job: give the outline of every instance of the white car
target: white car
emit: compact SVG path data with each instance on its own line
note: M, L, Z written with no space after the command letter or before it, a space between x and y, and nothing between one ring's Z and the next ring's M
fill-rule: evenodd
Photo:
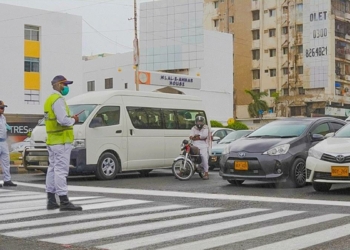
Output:
M227 135L235 130L228 128L223 128L213 127L215 128L211 128L211 132L213 141L212 140L212 145L215 145L222 139Z
M15 143L12 144L10 148L11 150L9 151L14 152L21 152L23 151L25 147L30 146L30 137L28 137L26 138L22 141Z
M307 182L311 183L316 191L324 192L330 190L332 184L342 184L346 183L350 184L349 168L350 164L350 124L347 124L332 136L324 140L317 144L309 150L306 165Z

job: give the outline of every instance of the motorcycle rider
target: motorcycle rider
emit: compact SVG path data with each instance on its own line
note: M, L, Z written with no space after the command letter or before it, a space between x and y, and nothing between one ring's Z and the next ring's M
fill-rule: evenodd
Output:
M203 116L197 115L195 119L195 126L192 127L190 134L190 139L193 140L193 145L199 148L202 159L202 163L201 164L203 168L205 173L203 178L204 180L208 180L209 179L208 170L209 169L208 162L208 152L210 141L210 134L209 128L205 123L205 119Z

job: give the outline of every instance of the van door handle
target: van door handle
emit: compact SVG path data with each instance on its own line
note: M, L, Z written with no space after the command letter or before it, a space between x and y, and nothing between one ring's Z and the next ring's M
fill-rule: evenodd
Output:
M122 130L117 130L116 133L122 133Z
M130 135L133 135L133 129L130 129Z

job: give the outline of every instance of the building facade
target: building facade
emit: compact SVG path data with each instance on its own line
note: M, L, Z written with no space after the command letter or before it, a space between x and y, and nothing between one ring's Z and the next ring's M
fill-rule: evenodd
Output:
M235 51L245 51L241 54L235 53L234 61L235 69L235 116L241 119L250 117L247 110L248 105L251 101L245 93L244 89L267 93L266 101L270 109L264 113L264 117L315 116L331 115L343 118L349 116L350 106L349 79L350 81L349 49L348 20L350 16L350 0L286 0L276 1L256 0L240 1L222 0L216 1L206 0L204 5L205 21L205 28L217 30L234 34L234 43ZM245 41L240 38L247 37Z

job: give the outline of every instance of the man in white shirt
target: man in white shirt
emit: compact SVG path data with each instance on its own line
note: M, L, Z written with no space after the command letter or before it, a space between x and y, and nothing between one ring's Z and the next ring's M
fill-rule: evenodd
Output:
M208 171L209 167L208 162L208 157L209 157L208 153L210 138L209 132L209 128L205 123L205 118L202 116L196 116L195 121L195 126L192 127L190 134L190 139L193 140L193 145L199 148L202 159L202 163L201 164L204 170L205 174L203 178L204 180L208 180L209 178Z

